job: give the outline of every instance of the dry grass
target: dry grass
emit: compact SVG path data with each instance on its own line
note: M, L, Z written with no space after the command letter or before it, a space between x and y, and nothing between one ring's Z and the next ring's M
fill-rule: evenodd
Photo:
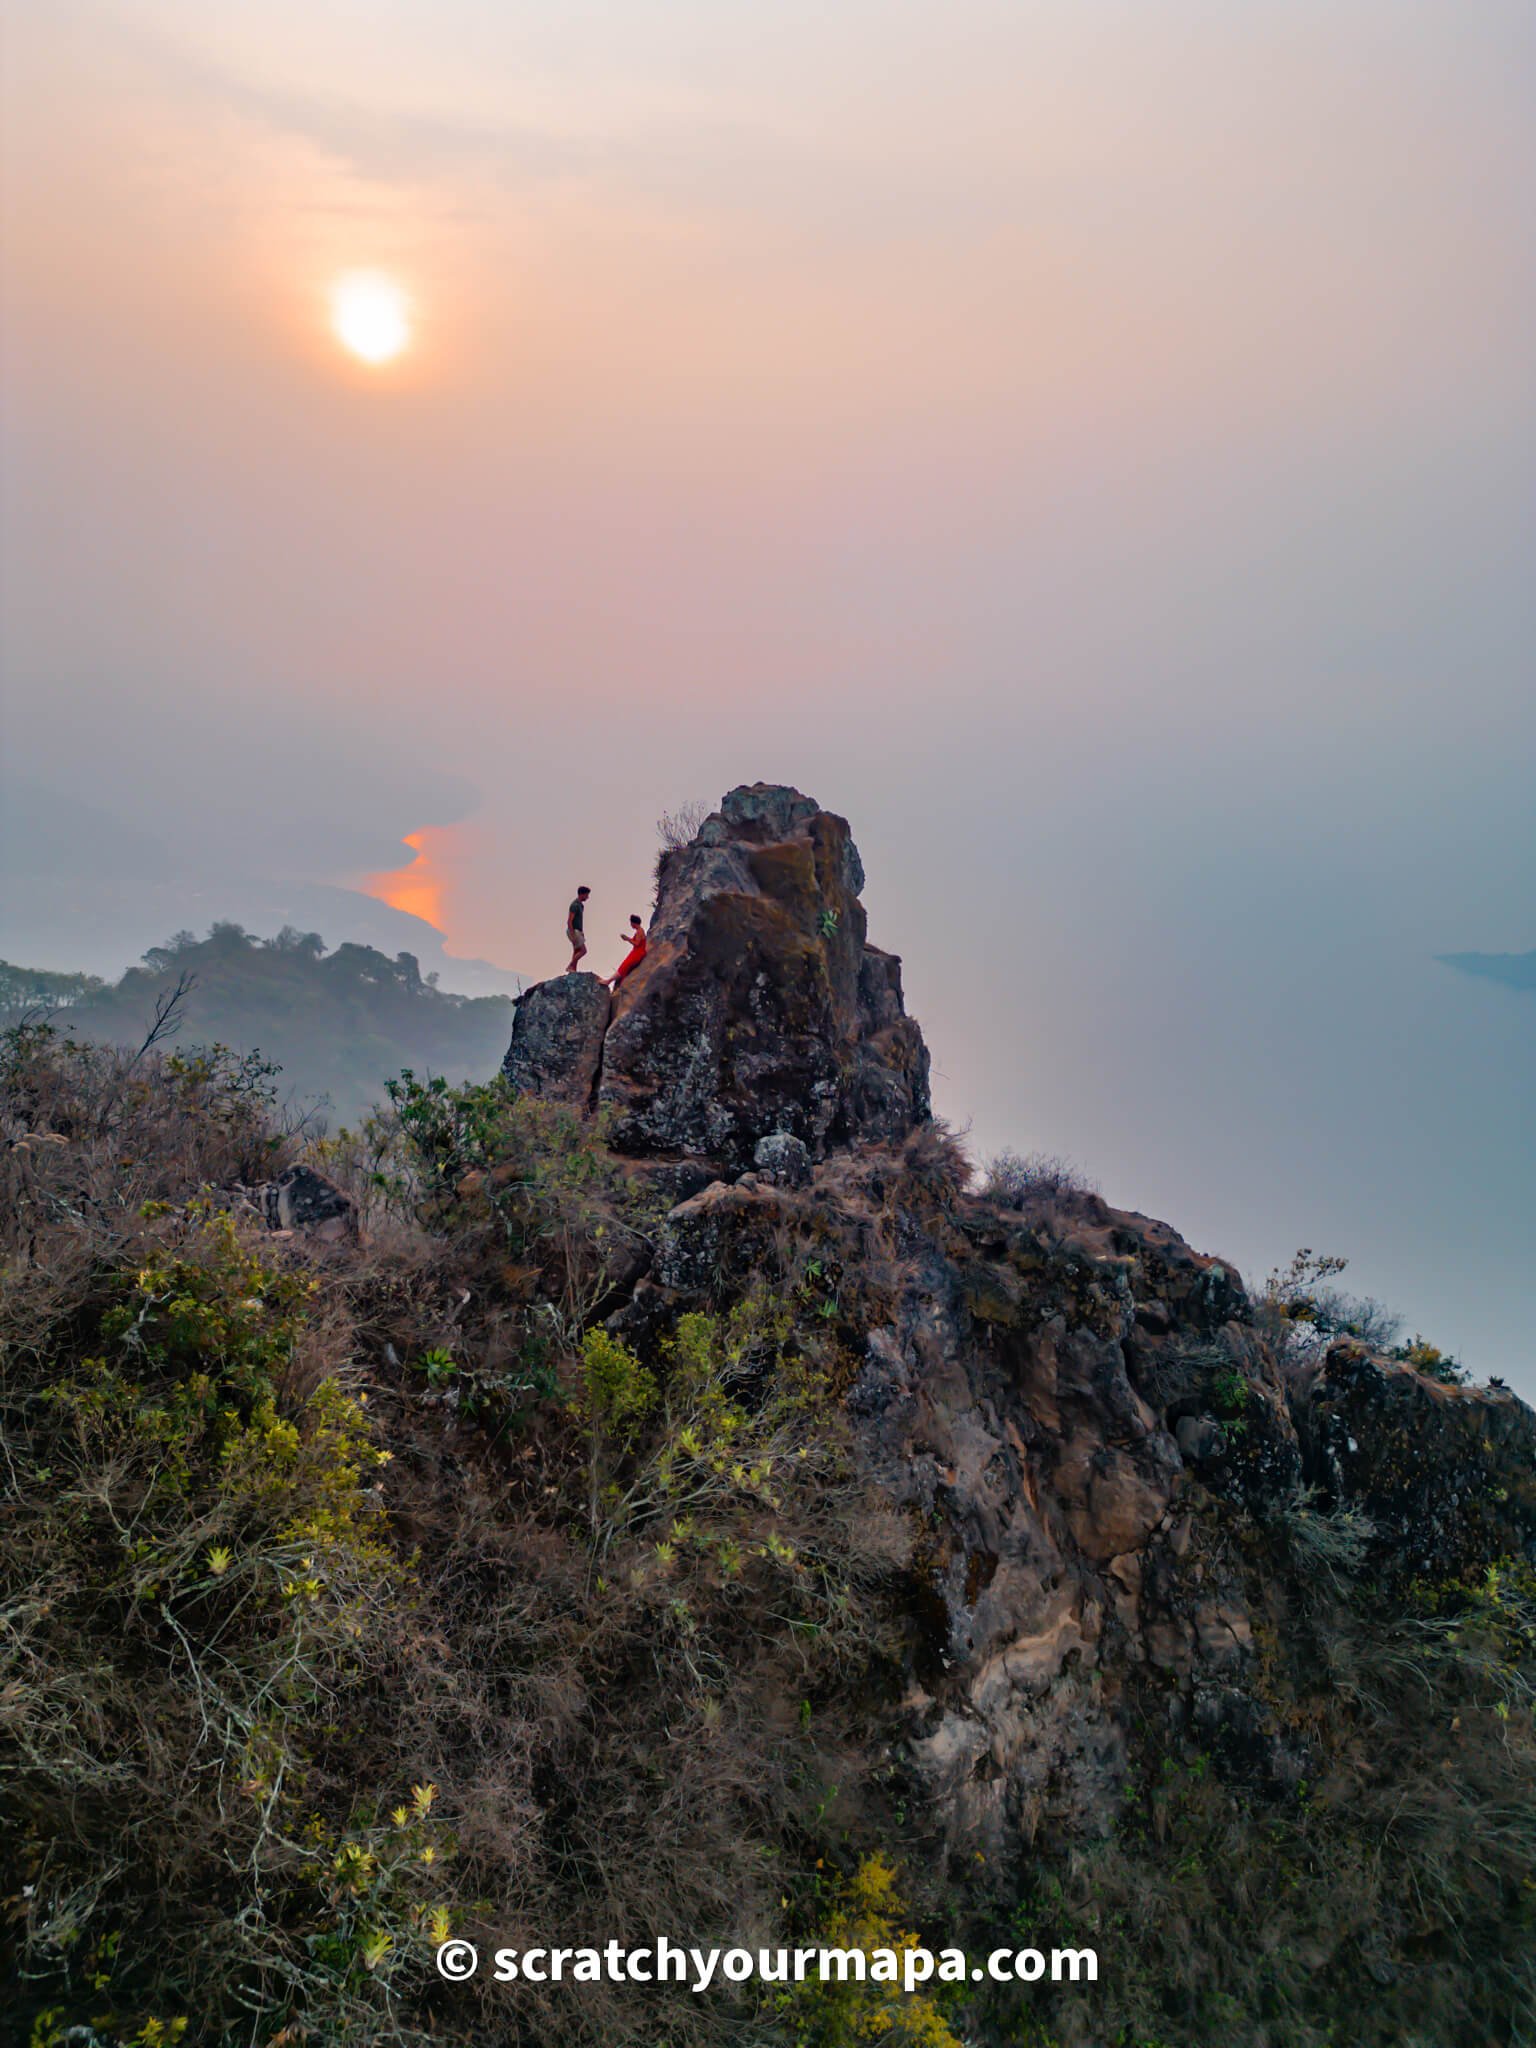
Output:
M1037 1153L1026 1155L1006 1150L992 1157L984 1168L981 1191L985 1200L1032 1217L1047 1213L1067 1213L1097 1193L1096 1184L1071 1162L1057 1155Z

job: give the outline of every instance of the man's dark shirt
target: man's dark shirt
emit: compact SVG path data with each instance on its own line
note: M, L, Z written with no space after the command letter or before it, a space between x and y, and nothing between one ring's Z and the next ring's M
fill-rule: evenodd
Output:
M579 898L573 900L570 906L568 916L568 923L569 929L577 933L583 933L584 929L583 911L584 907Z

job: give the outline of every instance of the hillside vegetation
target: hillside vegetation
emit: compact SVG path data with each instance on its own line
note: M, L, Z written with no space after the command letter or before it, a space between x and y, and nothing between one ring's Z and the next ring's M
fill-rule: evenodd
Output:
M68 1025L83 1037L138 1047L161 1006L179 986L184 992L176 1013L180 1036L202 1043L220 1043L240 1053L258 1053L280 1071L283 1092L304 1108L318 1105L332 1122L356 1118L381 1096L386 1079L406 1067L460 1081L482 1078L495 1070L507 1043L513 1006L505 997L467 997L441 991L409 952L390 957L370 947L347 943L328 953L319 935L286 928L270 941L255 938L233 923L221 923L200 940L185 932L151 952L113 986L88 976L50 975L0 964L0 1014L67 1006Z
M1068 1188L972 1197L959 1153L935 1125L865 1156L858 1208L821 1180L686 1297L635 1283L677 1193L568 1108L507 1089L401 1083L359 1134L309 1151L358 1201L360 1236L314 1247L223 1212L217 1189L260 1183L298 1158L249 1061L155 1048L139 1059L31 1024L6 1036L0 1063L4 1579L0 1587L0 1921L11 1956L0 2034L38 2048L152 2048L166 2042L369 2048L381 2043L960 2048L1475 2048L1536 2041L1536 1590L1528 1561L1455 1554L1432 1575L1378 1569L1361 1516L1298 1496L1250 1513L1241 1489L1187 1475L1188 1571L1243 1583L1258 1617L1240 1723L1133 1658L1122 1667L1119 1807L1103 1827L1052 1818L1006 1854L967 1846L913 1779L890 1732L916 1670L937 1686L933 1619L946 1566L938 1517L897 1505L859 1457L844 1397L923 1244L949 1246L989 1327L1086 1285ZM431 1957L450 1930L483 1944L810 1941L1096 1947L1101 1981L1010 1993L964 1985L898 1999L877 1987L443 1985ZM1268 1427L1259 1387L1226 1368L1214 1391L1232 1467L1260 1483ZM230 936L211 942L232 989L268 975L267 951ZM1258 1332L1281 1347L1293 1300L1256 1306ZM972 1251L1008 1239L1010 1299ZM315 988L331 963L313 957L290 986Z

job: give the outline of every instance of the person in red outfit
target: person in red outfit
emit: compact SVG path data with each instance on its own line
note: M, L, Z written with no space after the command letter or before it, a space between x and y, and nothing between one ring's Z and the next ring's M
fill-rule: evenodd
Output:
M630 917L630 930L622 936L630 942L630 951L608 983L615 990L640 962L647 956L647 938L641 919L637 914Z

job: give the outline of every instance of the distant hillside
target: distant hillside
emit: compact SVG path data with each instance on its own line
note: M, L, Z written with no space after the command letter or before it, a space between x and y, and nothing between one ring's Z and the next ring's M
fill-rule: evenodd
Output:
M1536 991L1536 951L1519 954L1466 953L1438 956L1441 962L1460 972L1476 977L1490 979L1517 991L1528 992Z
M512 1005L504 996L469 997L443 992L407 951L392 957L369 946L346 943L329 953L319 935L288 928L265 941L230 923L219 923L201 940L185 932L151 951L113 986L91 977L48 973L0 964L0 1014L36 1006L63 1010L73 1031L98 1041L139 1044L154 1019L157 1004L184 980L188 985L179 1010L181 1043L222 1043L243 1052L256 1051L281 1066L283 1092L303 1102L323 1101L334 1122L353 1119L382 1096L384 1081L406 1067L459 1082L487 1077L496 1067L509 1039Z
M102 977L86 973L59 972L36 968L24 968L0 959L0 1013L8 1014L40 1008L51 1012L71 1006L87 996L105 992L109 985Z
M115 978L162 933L182 927L206 928L215 918L236 920L250 930L345 931L352 940L394 955L406 948L450 990L471 995L515 995L521 978L494 963L448 954L443 933L427 921L356 889L261 869L274 848L233 835L225 844L208 847L194 866L156 836L69 791L45 787L11 774L0 764L0 955L55 971L82 970ZM326 856L354 871L369 865L361 853L313 844L297 853L325 872ZM388 866L392 843L386 831L377 846L375 865ZM407 850L396 838L393 855L403 861Z

